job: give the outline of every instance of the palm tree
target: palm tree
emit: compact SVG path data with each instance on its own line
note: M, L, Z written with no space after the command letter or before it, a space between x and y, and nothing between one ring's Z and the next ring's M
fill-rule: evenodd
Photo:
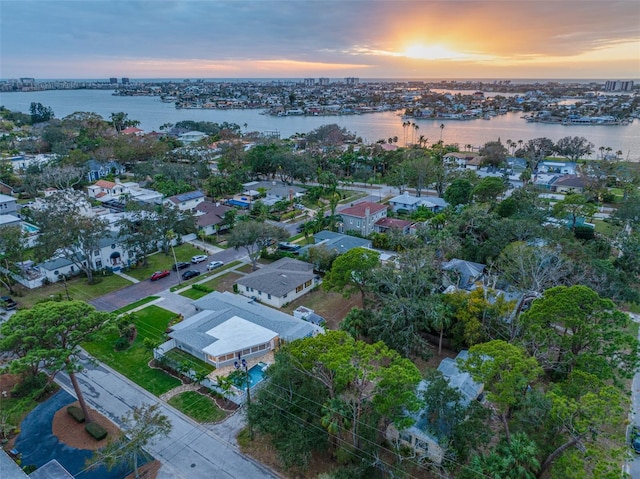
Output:
M442 143L442 139L443 131L445 127L444 123L440 124L440 128L441 130L440 134L440 138L439 142Z
M414 131L413 132L413 142L415 145L415 139L417 132L420 126L414 123L413 126Z

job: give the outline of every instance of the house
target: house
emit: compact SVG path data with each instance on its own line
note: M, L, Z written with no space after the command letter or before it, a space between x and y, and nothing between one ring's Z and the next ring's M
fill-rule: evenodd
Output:
M0 194L7 195L13 195L14 193L14 189L9 185L1 181L0 182Z
M323 328L260 304L242 296L227 292L214 292L192 303L196 309L196 314L173 326L169 334L170 340L159 347L153 354L159 355L173 348L179 349L218 368L231 365L240 357L247 360L261 357L276 349L283 343L315 335L324 332Z
M224 220L225 213L233 209L228 206L208 201L204 201L197 204L194 210L198 230L203 232L207 235L211 235L217 233L220 225Z
M376 221L387 216L387 206L372 202L363 202L339 211L339 213L343 220L340 226L340 232L349 231L355 231L366 237L374 231L374 225Z
M556 180L551 187L551 191L558 193L582 193L584 190L587 183L584 177L573 175L566 175L556 179Z
M138 136L143 136L144 134L144 130L134 127L127 127L121 131L121 134L131 135Z
M458 259L453 259L442 264L442 270L446 272L450 272L450 274L444 274L443 279L445 288L450 287L454 287L459 289L472 290L477 282L482 280L484 276L484 272L486 265Z
M562 174L575 175L577 170L577 163L570 161L548 160L544 160L539 162L537 166L537 173L552 173Z
M405 192L404 193L389 200L389 204L394 212L404 210L409 213L416 211L421 206L426 208L436 213L447 207L448 203L442 198L431 196L417 197Z
M22 221L19 217L9 214L0 214L0 229L1 227L10 226L16 226L21 225Z
M109 175L121 175L125 173L125 168L116 161L99 162L93 158L85 163L88 170L87 175L87 180L90 182L94 182Z
M256 181L243 184L247 192L265 190L266 199L270 199L274 200L273 202L285 200L289 201L293 201L304 196L306 189L292 185L287 185L281 182L271 181L273 182L265 181Z
M415 422L412 426L406 429L399 430L392 424L387 427L386 434L387 440L395 444L411 448L419 458L426 458L439 465L444 458L444 451L439 438L448 436L451 431L445 430L445 426L429 422L429 411L425 409L417 413L411 415ZM447 358L443 359L437 369L441 372L449 385L461 394L460 404L466 407L474 400L482 400L483 384L474 382L469 373L460 371L458 364L468 358L468 351L462 350L455 359ZM416 388L419 394L427 390L429 382L422 380Z
M70 260L65 258L60 257L48 260L36 266L38 270L49 282L54 283L60 281L62 276L70 277L78 274L80 270L76 264Z
M330 251L334 251L338 254L342 254L356 247L368 248L372 248L372 244L371 240L329 231L328 230L324 230L312 235L316 244L305 246L299 250L299 256L304 257L310 248L322 246L326 247Z
M91 198L101 201L105 201L116 198L125 193L125 187L119 182L114 182L101 179L94 184L87 187L87 195Z
M91 259L92 266L95 270L108 269L114 271L118 271L122 268L131 264L135 259L129 253L116 233L111 232L98 241L98 249L94 250Z
M198 142L208 137L209 136L205 133L197 131L189 131L178 136L178 140L180 141L185 145L190 145Z
M164 200L164 204L170 204L176 206L180 211L193 210L197 205L205 200L204 194L200 191L193 191L186 193L180 194L169 197Z
M312 264L286 257L278 260L238 279L235 283L240 294L252 298L269 305L278 308L304 295L319 283L319 277L314 273Z
M0 214L18 216L17 209L17 199L11 196L3 194L0 194Z
M452 168L457 169L469 169L476 170L480 166L482 158L478 153L470 152L452 152L446 154L443 159L444 164Z
M378 233L384 233L388 232L392 230L399 232L404 235L410 234L413 222L405 220L394 218L385 217L375 222L374 227L374 231Z

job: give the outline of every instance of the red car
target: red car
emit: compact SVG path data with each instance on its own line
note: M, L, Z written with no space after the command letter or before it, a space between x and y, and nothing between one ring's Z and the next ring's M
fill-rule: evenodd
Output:
M151 281L155 281L170 275L170 272L167 270L163 270L165 271L158 271L152 274L151 278Z

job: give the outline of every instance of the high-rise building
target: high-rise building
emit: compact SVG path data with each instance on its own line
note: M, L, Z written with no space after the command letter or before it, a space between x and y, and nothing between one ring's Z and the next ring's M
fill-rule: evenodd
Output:
M610 80L605 82L605 91L633 91L634 82L630 80L625 81L621 80Z
M330 81L330 79L328 78L319 78L319 85L324 86L325 86L329 85Z
M315 79L313 78L306 78L303 80L304 86L314 86L315 84Z
M112 84L117 84L118 81L116 77L112 77L109 79L109 83Z
M346 85L355 85L359 84L359 78L353 77L349 77L345 78Z
M122 77L121 80L121 82L123 85L130 84L130 81L128 77Z

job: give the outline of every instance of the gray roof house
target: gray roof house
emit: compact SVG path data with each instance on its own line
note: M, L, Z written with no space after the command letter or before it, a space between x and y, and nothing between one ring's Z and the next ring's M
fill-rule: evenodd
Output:
M334 232L323 230L313 235L316 244L305 246L299 250L299 256L304 257L309 249L323 245L329 250L337 251L337 254L342 254L356 247L371 248L373 244L371 240Z
M198 313L173 326L169 334L170 340L159 348L165 352L173 348L177 348L219 368L233 364L240 357L247 360L260 357L277 348L281 343L312 336L324 332L323 328L260 304L242 296L227 292L214 292L192 303Z
M451 432L444 429L442 425L428 423L428 410L423 410L417 413L412 413L411 416L415 421L411 427L399 431L393 424L389 425L386 431L386 437L390 442L413 449L419 457L426 458L435 463L440 465L444 457L445 452L440 443L439 437L446 436ZM443 359L437 369L441 372L451 387L459 391L462 396L460 403L466 407L474 400L480 400L484 389L482 384L474 382L469 373L459 371L458 362L468 358L468 350L462 350L455 359L447 358ZM428 382L423 380L417 386L418 393L424 392L428 387Z
M445 208L448 204L444 199L433 196L426 196L416 197L406 192L402 194L390 199L389 204L393 211L404 210L411 212L416 211L418 207L423 206L432 211L437 212Z
M243 295L274 307L279 308L309 292L312 288L319 284L319 277L314 273L312 264L286 257L278 260L268 265L263 266L258 270L240 278L235 283L238 287L238 292Z
M444 286L447 287L453 286L460 289L471 290L475 288L475 283L483 278L484 272L486 265L458 259L453 259L442 264L442 270L453 274L444 274Z

